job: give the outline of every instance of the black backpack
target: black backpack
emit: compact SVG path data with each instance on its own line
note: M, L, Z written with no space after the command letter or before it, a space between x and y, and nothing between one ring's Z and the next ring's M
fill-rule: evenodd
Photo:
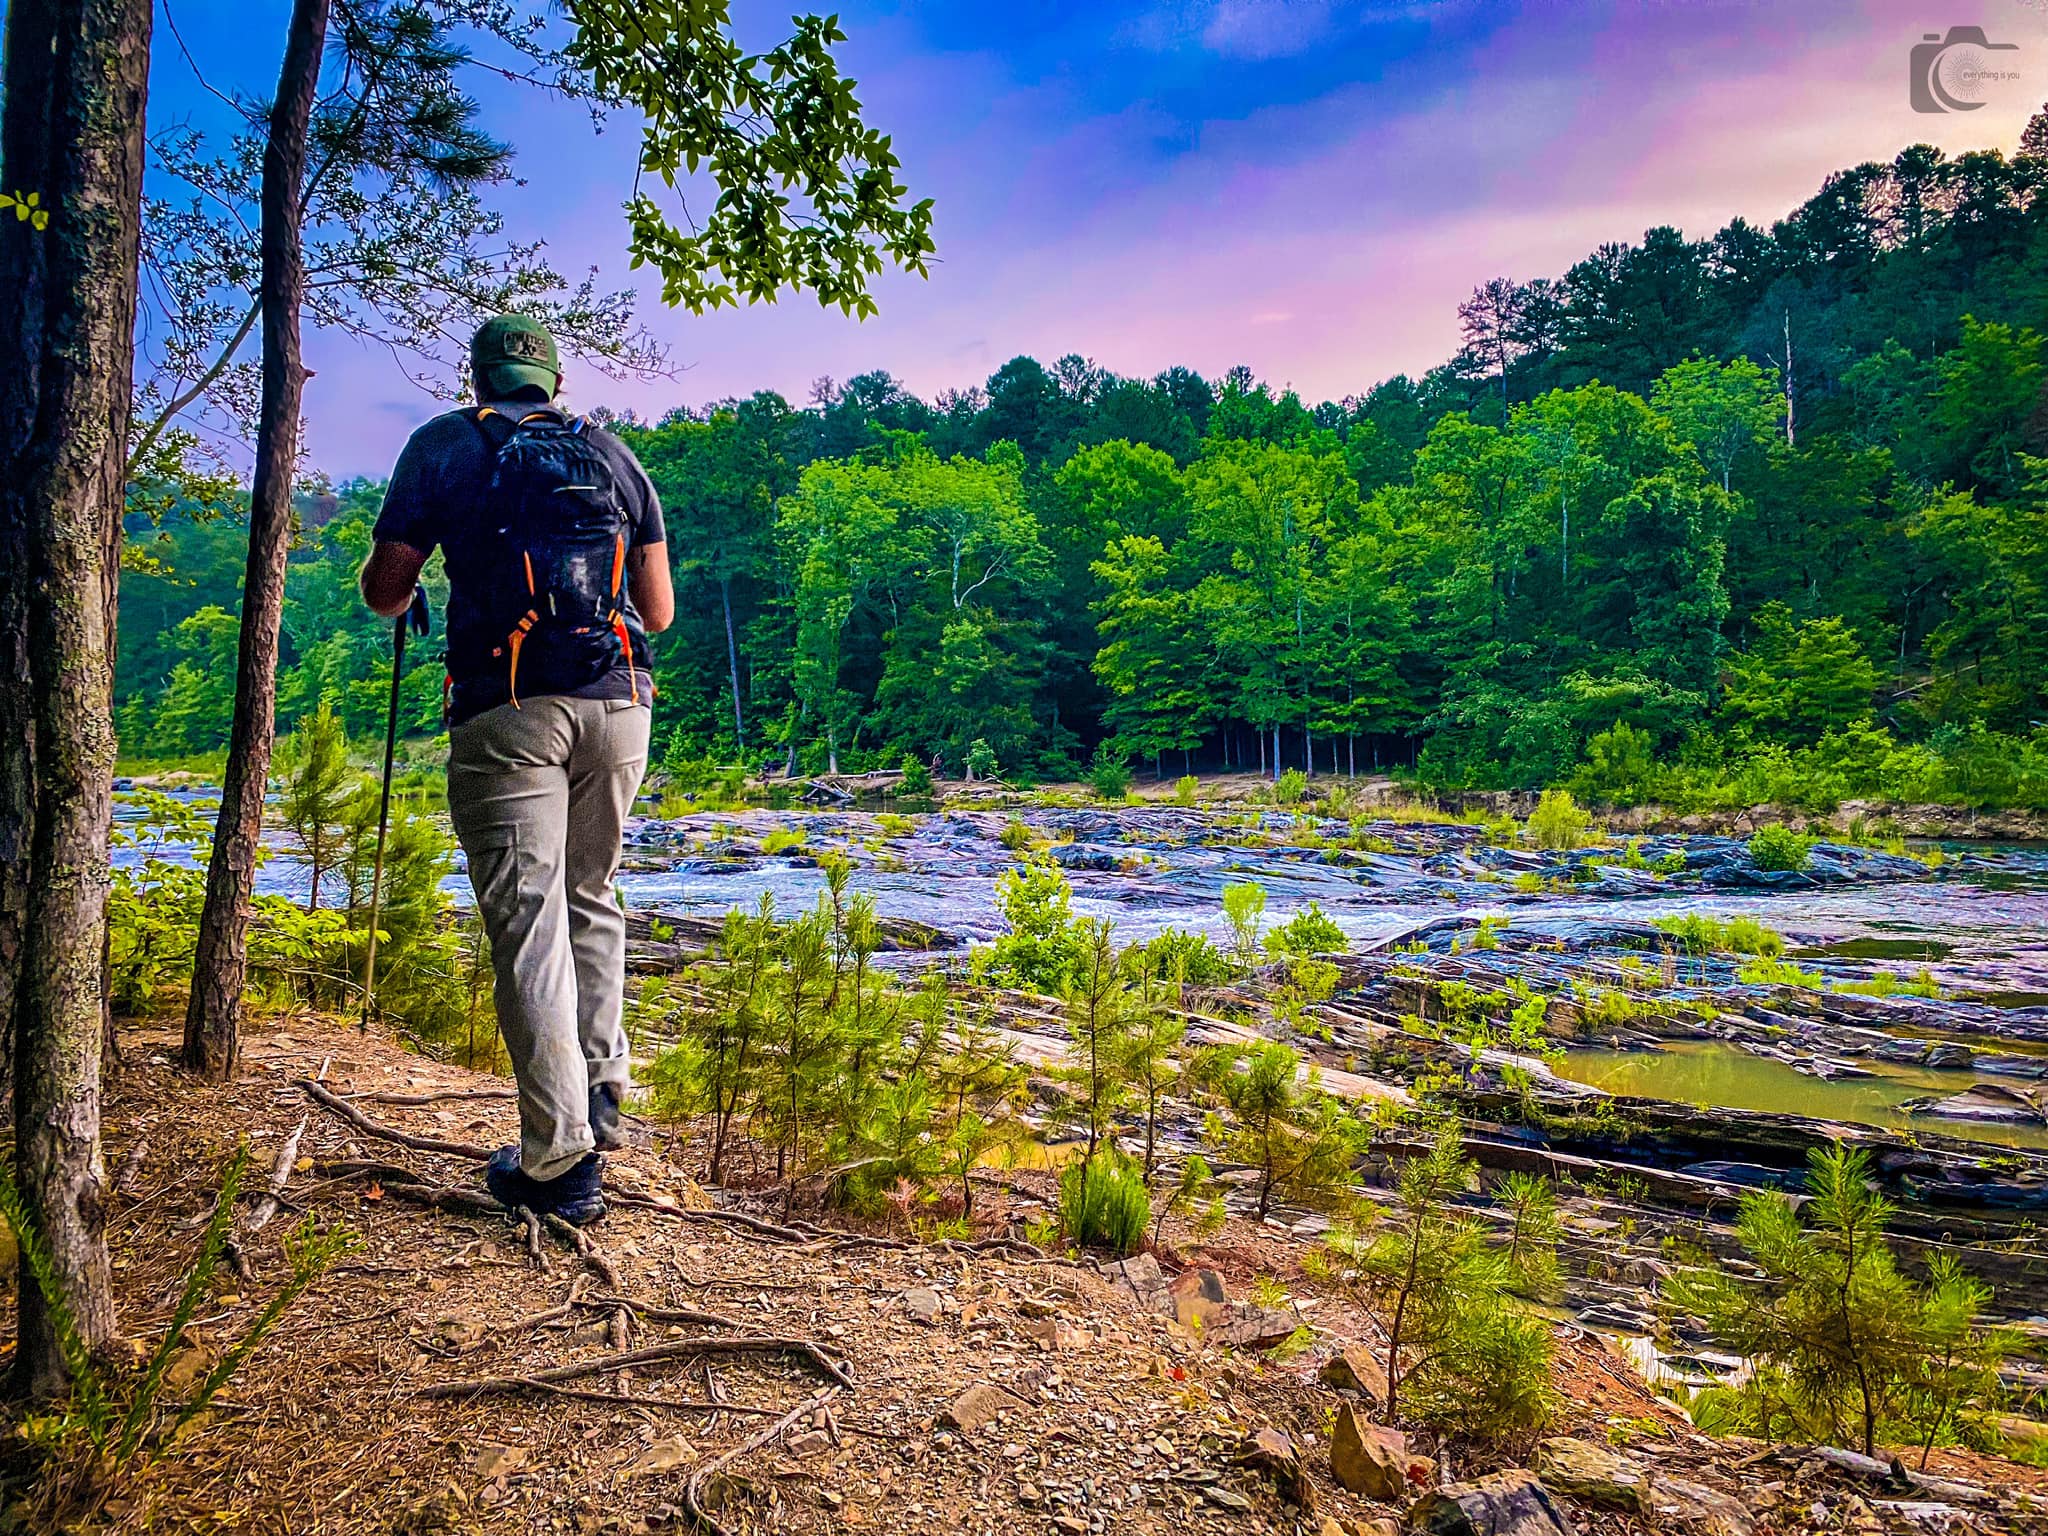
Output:
M490 663L505 665L510 702L517 708L522 680L530 693L569 693L599 681L623 659L631 676L633 659L625 596L625 569L632 528L612 467L588 435L585 421L537 410L516 421L487 406L473 416L495 456L480 510L479 526L486 546L475 563L487 573L479 598Z

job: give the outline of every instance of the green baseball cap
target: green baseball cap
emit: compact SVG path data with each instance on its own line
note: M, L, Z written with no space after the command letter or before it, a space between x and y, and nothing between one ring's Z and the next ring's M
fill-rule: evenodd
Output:
M476 332L471 343L471 366L481 392L488 398L504 396L521 387L539 385L552 397L560 383L560 367L556 345L546 329L537 321L521 314L503 314L486 321Z

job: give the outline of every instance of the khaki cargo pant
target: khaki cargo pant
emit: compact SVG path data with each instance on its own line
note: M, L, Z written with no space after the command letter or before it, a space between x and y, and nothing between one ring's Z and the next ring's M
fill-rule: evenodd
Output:
M622 1026L626 926L612 888L621 852L621 831L646 769L652 711L632 701L541 696L498 707L452 728L448 792L450 811L491 946L497 1016L519 1087L522 1169L534 1179L550 1179L566 1171L594 1146L587 1113L590 1090L608 1083L624 1094L630 1079L629 1047Z

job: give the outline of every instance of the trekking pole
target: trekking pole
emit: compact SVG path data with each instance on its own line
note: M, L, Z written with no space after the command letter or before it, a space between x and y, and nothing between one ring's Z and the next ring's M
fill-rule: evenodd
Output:
M374 860L362 1012L358 1027L366 1031L374 1009L375 982L381 903L381 883L386 847L403 665L408 626L424 638L429 629L429 612L423 588L416 587L409 609L394 620L392 673L388 704L376 848Z

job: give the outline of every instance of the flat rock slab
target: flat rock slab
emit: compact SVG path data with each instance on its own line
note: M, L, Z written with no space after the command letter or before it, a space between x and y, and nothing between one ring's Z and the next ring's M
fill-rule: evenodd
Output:
M971 1433L997 1418L1011 1402L1009 1395L996 1386L983 1382L970 1387L956 1397L939 1415L940 1423L965 1433Z

